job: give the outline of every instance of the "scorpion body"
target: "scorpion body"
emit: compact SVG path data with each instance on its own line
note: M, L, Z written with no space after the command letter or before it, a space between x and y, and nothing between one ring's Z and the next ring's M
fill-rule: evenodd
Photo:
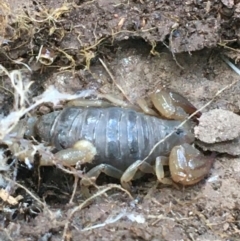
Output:
M141 177L145 173L151 173L156 174L158 180L163 183L169 184L173 181L186 185L191 185L196 183L205 177L210 170L213 159L204 156L191 145L194 140L192 121L188 121L179 127L183 119L187 118L188 114L195 112L196 108L186 99L178 93L163 89L157 91L150 96L153 104L157 111L169 119L162 119L155 116L159 115L153 110L149 109L143 100L137 103L146 114L130 109L115 107L90 107L86 108L78 107L67 107L60 111L56 111L39 117L33 117L18 125L15 130L20 137L24 131L26 137L32 136L53 146L57 149L57 153L50 155L45 152L40 153L41 156L40 165L47 166L57 162L67 166L74 165L79 162L82 164L88 164L89 170L81 181L81 185L85 187L93 183L88 180L95 180L102 172L110 176L120 179L123 186L128 189L130 188L128 184L131 180ZM32 150L20 153L19 159L25 159L32 155ZM172 179L165 177L163 165L169 166ZM195 116L200 117L200 113Z
M59 150L71 147L79 140L86 140L90 142L96 147L97 153L93 161L93 165L98 165L103 163L111 165L120 170L124 171L133 163L138 160L143 160L150 152L154 145L171 132L174 132L171 137L159 145L157 147L146 161L153 162L159 155L168 156L171 150L174 146L193 141L193 137L188 126L180 129L175 129L180 123L180 121L170 120L165 120L161 119L128 109L118 107L100 108L79 108L71 107L65 109L47 114L39 118L35 126L35 133L40 139L53 145Z

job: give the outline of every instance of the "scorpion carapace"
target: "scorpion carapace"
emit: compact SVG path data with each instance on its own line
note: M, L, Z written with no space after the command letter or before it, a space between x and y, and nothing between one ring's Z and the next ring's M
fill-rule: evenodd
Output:
M83 164L88 162L92 167L86 175L89 178L93 177L96 178L103 172L108 175L120 179L123 186L129 188L128 184L131 180L139 177L146 173L155 173L159 181L163 183L171 183L171 179L164 177L163 165L169 165L171 174L173 180L184 185L190 185L197 182L207 175L211 167L212 159L206 158L198 151L194 149L191 145L194 141L194 137L192 132L193 124L190 120L181 125L183 119L188 115L183 111L187 108L189 114L197 109L180 94L165 90L154 92L151 96L152 101L156 109L160 111L162 115L166 114L168 119L162 119L133 110L119 107L94 108L70 107L44 115L28 122L26 133L29 136L37 136L42 140L56 147L60 151L55 154L55 160L67 165L73 165L79 162ZM41 160L41 165L52 165L52 160L46 157ZM88 179L82 179L82 185L89 185ZM178 120L168 120L174 118ZM155 145L155 150L151 150ZM162 142L157 145L160 140Z

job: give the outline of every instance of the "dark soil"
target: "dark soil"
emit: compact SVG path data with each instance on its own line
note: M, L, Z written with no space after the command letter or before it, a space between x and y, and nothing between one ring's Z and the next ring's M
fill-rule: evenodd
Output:
M3 23L0 29L0 63L9 70L24 68L19 62L27 63L34 72L25 76L34 81L31 94L37 96L50 85L55 85L60 92L74 93L79 90L93 88L103 93L109 93L123 96L98 59L101 58L113 74L116 82L121 86L127 99L134 104L138 97L146 96L158 86L170 87L183 95L199 108L211 100L220 89L239 78L221 59L219 54L223 52L237 61L239 57L238 41L239 42L240 1L149 1L145 0L125 1L102 0L96 1L49 1L42 0L34 1L10 0L8 8L0 2L0 15ZM133 201L129 196L118 189L113 189L108 192L108 196L99 196L78 212L69 220L68 216L73 208L83 203L80 190L77 190L73 203L69 204L73 188L73 177L62 173L58 168L41 168L41 187L37 188L38 177L24 167L19 168L19 181L39 198L47 202L47 206L44 210L22 189L17 188L14 196L20 194L24 196L24 204L28 203L29 208L17 206L13 215L9 214L6 203L1 202L0 211L0 240L6 241L15 240L62 240L64 225L70 221L65 240L178 240L193 240L197 241L212 240L239 240L240 230L240 158L221 154L217 157L207 178L196 185L178 189L158 184L154 176L147 176L133 184ZM238 83L218 96L204 111L218 108L240 113L240 85ZM9 114L13 103L12 86L4 75L1 80L0 109L3 114ZM35 61L42 46L47 48L54 57L54 62L48 66ZM118 182L102 175L98 181L100 186Z

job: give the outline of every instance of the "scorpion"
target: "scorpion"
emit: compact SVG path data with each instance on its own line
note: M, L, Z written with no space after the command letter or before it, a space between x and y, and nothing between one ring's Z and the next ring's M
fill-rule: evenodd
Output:
M68 166L73 165L79 162L82 164L88 164L91 168L86 172L85 177L80 182L82 187L87 187L91 185L90 180L96 180L102 172L114 178L120 179L121 185L125 188L129 190L131 181L141 177L146 173L150 173L155 174L159 182L166 184L171 184L178 183L185 186L195 184L204 178L209 172L213 159L203 155L203 154L192 146L194 141L193 128L194 124L193 120L188 120L180 127L178 127L186 117L197 110L187 99L178 93L166 88L162 88L157 90L150 95L150 99L155 109L161 114L161 118L157 117L158 114L154 110L149 108L144 101L138 101L139 105L143 111L119 107L114 105L106 107L85 107L71 106L37 117L31 117L21 125L24 130L25 137L36 137L42 141L48 143L59 151L54 154L56 160ZM47 157L42 157L40 161L40 166L54 165L52 159ZM164 170L165 165L169 166L170 173L170 177L166 177ZM19 130L20 125L17 125L13 132ZM169 137L165 140L156 145L160 141L169 135ZM195 117L200 117L200 111ZM155 150L152 149L156 144Z

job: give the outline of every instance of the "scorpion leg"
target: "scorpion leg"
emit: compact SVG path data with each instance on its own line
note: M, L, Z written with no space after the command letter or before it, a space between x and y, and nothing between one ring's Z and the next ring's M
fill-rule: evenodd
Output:
M115 106L120 106L126 108L132 108L137 110L139 109L135 106L126 102L126 101L119 99L121 98L115 98L117 97L110 94L98 94L97 97L101 99L99 99L93 100L95 99L90 100L86 99L78 99L72 100L67 103L67 106L71 106L86 107L98 107L103 108ZM104 99L106 100L101 100Z
M158 181L164 184L171 185L173 184L173 182L171 178L169 178L165 177L164 170L163 166L167 166L169 165L169 161L167 157L159 156L161 157L157 157L155 163L155 170Z
M156 162L155 171L154 169L151 165L146 162L138 161L135 162L131 165L128 168L123 174L121 178L121 183L124 188L128 190L130 190L130 186L128 183L132 180L136 179L142 175L137 172L140 171L142 172L140 173L148 173L155 174L155 172L157 176L159 181L162 183L170 185L173 184L172 180L169 178L164 177L164 172L163 167L164 165L168 165L168 159L165 157L159 157Z
M146 162L143 162L139 160L135 162L126 169L122 176L120 180L121 180L121 184L125 189L130 190L130 186L128 183L132 180L136 179L142 175L137 172L140 171L143 173L150 173L154 174L154 170L152 166Z
M96 180L99 176L102 173L107 174L105 175L118 179L122 178L121 177L123 172L120 170L110 165L106 164L101 164L97 166L96 166L90 170L90 171L85 174L86 178L83 178L80 183L82 187L83 186L88 186L92 185L93 180Z
M114 178L119 179L122 175L122 171L119 170L110 165L106 164L101 164L97 166L96 166L90 170L90 171L85 174L86 177L85 177L80 181L81 191L84 197L89 197L90 195L88 187L94 184L96 180L102 172L109 176Z
M92 185L102 172L108 176L118 179L123 179L125 180L121 182L123 187L127 189L128 190L130 190L130 186L125 182L129 182L130 180L139 178L143 175L143 171L145 173L153 173L153 168L147 163L145 163L139 166L139 171L137 167L138 163L140 162L134 162L136 163L132 164L132 170L131 167L128 168L129 172L124 172L110 165L106 164L101 164L93 168L88 172L86 173L84 178L82 179L80 183L82 192L85 196L89 196L88 186Z
M121 99L116 97L116 96L109 94L98 94L98 97L101 98L108 100L109 102L116 106L120 106L126 108L131 108L135 109L136 107L133 105L128 103Z
M72 100L68 102L67 102L66 106L70 106L71 108L71 106L84 107L99 107L104 108L113 106L112 104L107 101L99 100L100 99L95 100L81 99L74 99L76 100Z

